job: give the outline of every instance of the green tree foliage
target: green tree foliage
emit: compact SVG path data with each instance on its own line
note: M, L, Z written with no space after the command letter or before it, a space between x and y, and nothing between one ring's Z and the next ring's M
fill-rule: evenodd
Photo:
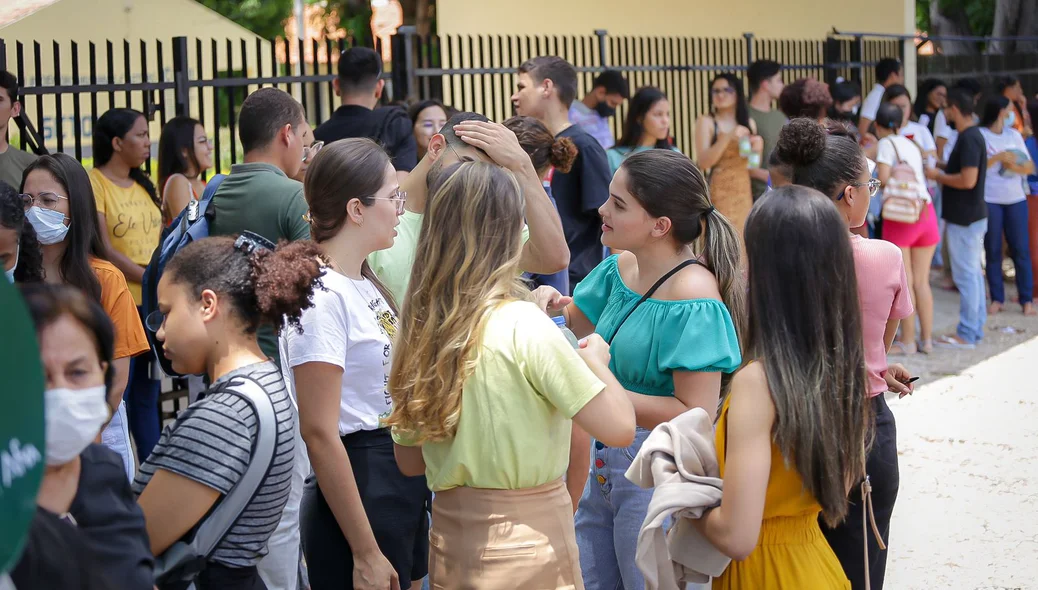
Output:
M995 9L997 0L916 0L916 21L918 29L925 32L931 32L931 5L936 4L939 12L947 17L967 25L971 33L975 35L991 35L993 30Z
M262 37L268 39L284 36L284 23L292 15L294 0L199 0L200 3L221 14Z

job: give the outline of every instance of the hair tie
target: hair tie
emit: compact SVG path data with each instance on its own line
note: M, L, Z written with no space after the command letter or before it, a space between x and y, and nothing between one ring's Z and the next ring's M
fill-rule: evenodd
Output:
M248 231L244 231L236 240L234 244L234 248L248 255L250 255L257 250L274 250L276 246L273 242L258 234Z
M704 216L707 216L715 212L716 210L714 206L711 206L705 211Z

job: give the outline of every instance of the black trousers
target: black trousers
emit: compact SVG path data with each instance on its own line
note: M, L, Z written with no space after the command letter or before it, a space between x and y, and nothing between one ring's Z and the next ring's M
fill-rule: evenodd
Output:
M866 459L866 467L872 486L872 501L876 523L884 543L888 545L890 522L899 487L899 476L895 421L883 394L872 398L872 403L875 416L875 437L873 445ZM850 508L846 519L838 527L830 529L820 520L823 533L840 562L854 590L865 590L864 541L869 543L869 573L872 590L882 590L888 551L880 551L870 525L867 534L862 528L862 514L865 509L862 502L860 486L855 486L850 495Z
M194 581L195 590L268 590L260 577L256 566L241 568L233 568L210 562ZM160 586L161 590L183 590L189 587L190 583L173 583Z
M352 433L342 438L350 460L365 511L380 550L398 573L401 587L406 589L412 581L424 578L428 572L429 537L428 500L430 493L424 476L407 477L400 473L394 457L392 439L387 429ZM353 590L353 565L352 552L315 478L312 474L306 481L300 511L301 536L311 590Z

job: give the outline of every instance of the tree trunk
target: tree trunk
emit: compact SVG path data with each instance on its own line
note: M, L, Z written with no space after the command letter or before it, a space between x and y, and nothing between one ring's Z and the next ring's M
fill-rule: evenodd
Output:
M1033 0L997 0L995 11L992 36L996 37L1013 36L1038 36L1038 4ZM1038 44L1034 41L993 41L988 48L988 53L1012 53L1035 52L1038 48Z
M972 34L965 12L959 9L945 13L941 11L940 0L930 0L930 12L931 34L938 37L943 35L952 36L968 36ZM968 41L946 41L934 41L935 45L943 55L969 55L978 53L976 43Z

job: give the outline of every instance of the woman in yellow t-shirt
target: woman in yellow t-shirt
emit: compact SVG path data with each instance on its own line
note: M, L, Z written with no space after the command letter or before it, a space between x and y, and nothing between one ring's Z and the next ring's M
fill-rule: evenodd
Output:
M150 156L150 141L147 121L143 114L130 108L110 109L99 118L93 129L93 153L95 167L90 173L100 226L105 237L107 257L124 275L135 303L139 307L141 303L141 286L144 270L158 244L163 226L159 200L153 183L141 167ZM132 359L130 371L130 381L125 393L131 431L136 442L140 462L145 461L160 436L160 420L158 408L160 381L151 378L152 354Z
M483 162L463 162L446 169L433 185L418 245L410 289L404 304L389 385L394 408L387 422L393 429L397 462L404 475L425 475L434 495L430 540L430 586L440 588L478 587L484 590L523 588L583 588L570 499L562 479L569 461L571 419L594 436L616 446L628 446L634 438L634 410L622 387L609 370L608 346L595 334L576 352L553 321L528 299L530 294L519 278L524 202L516 177L503 169ZM471 145L485 150L487 144L481 134L469 136Z

